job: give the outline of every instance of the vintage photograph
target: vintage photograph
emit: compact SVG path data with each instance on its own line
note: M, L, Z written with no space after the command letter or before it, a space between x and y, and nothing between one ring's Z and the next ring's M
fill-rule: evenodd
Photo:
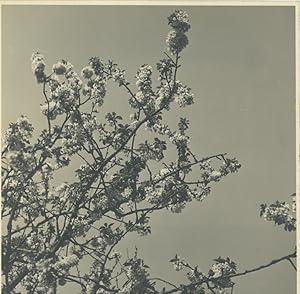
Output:
M297 269L296 250L296 34L295 5L180 5L176 4L94 5L25 3L1 5L2 62L1 163L2 294L107 294L111 293L130 294L295 294Z

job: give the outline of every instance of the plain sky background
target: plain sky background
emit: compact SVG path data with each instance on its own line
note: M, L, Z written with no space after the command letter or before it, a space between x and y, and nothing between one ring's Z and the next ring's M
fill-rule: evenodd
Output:
M193 150L201 156L224 152L233 157L237 157L242 164L242 169L236 174L231 175L213 187L212 194L202 203L192 203L180 214L173 214L167 211L156 213L152 219L152 234L147 237L132 237L122 245L133 253L135 244L156 277L160 276L175 282L182 281L182 274L174 271L168 260L177 253L191 263L207 271L217 256L228 256L237 262L239 270L249 269L292 252L295 244L295 235L259 218L260 203L271 203L276 200L291 201L289 195L295 191L295 112L294 7L238 7L86 6L13 6L4 5L2 12L2 128L6 128L9 122L23 114L27 115L38 129L45 124L38 105L44 102L40 85L36 84L30 68L30 55L37 51L44 53L49 71L53 63L63 58L69 60L79 70L86 65L90 56L99 56L102 60L112 59L127 70L127 78L132 81L137 68L144 63L154 64L163 57L166 35L169 29L166 18L176 8L188 11L192 27L188 34L190 42L182 57L179 79L190 86L195 94L195 103L192 107L181 110L176 107L166 115L171 124L177 124L178 117L183 115L189 118L192 126L190 132ZM296 275L290 265L286 262L265 270L236 279L235 294L294 294L296 290ZM129 116L126 94L117 88L110 91L105 100L103 111L114 110Z

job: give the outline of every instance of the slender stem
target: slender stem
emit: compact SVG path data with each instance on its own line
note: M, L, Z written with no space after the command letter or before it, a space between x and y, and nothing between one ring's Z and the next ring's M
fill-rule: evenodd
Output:
M296 266L290 258L287 259L295 270L296 271L297 271L297 267Z
M170 282L165 280L161 278L152 278L148 280L150 281L154 280L153 281L157 280L155 281L160 281L173 287L174 287L174 288L179 290L179 288L175 285Z

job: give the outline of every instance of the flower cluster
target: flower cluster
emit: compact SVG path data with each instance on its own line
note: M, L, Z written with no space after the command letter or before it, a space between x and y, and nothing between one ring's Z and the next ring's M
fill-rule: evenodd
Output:
M170 136L172 133L171 129L166 125L161 123L159 121L157 122L152 125L151 124L150 130L159 134L162 135Z
M156 65L158 71L160 75L159 78L159 80L167 80L167 81L171 80L172 74L172 70L175 66L172 60L168 58L163 58L165 59L160 60Z
M83 87L82 92L83 95L86 96L94 101L98 106L102 106L104 102L104 98L106 94L106 80L103 78L99 76L97 76L94 80L90 79L87 84ZM85 74L86 78L88 75L86 72Z
M190 26L188 16L186 12L180 10L176 10L175 12L170 15L168 19L168 23L173 29L168 34L166 42L168 47L168 49L173 55L177 55L179 53L186 47L188 43L188 39L186 35L185 34L190 28Z
M190 194L190 197L198 201L203 201L211 192L211 187L204 185L206 184L201 184L199 188L189 189L188 193Z
M53 269L57 271L61 274L67 274L70 269L78 264L79 260L79 258L74 254L70 254L72 255L64 256L59 256L58 261L53 265Z
M287 231L295 231L296 229L296 218L290 213L292 213L289 203L276 201L275 203L268 206L266 204L262 204L261 207L260 216L264 218L265 220L269 221L273 221L277 225L284 225L284 229Z
M127 261L123 264L126 271L126 275L128 279L128 283L127 281L121 290L120 293L124 294L137 293L143 293L148 294L156 292L154 287L152 283L150 283L149 279L148 266L144 264L144 261L135 255L135 256Z
M20 172L27 172L33 169L36 163L36 159L33 153L29 152L9 152L7 155L7 164L12 168Z
M73 226L72 232L74 236L81 237L86 237L86 233L89 231L90 227L89 220L85 217L78 216L75 220Z
M45 66L44 56L38 52L33 54L32 53L31 60L32 70L35 76L38 83L42 83L44 82L46 77L44 72L45 68L46 64Z
M149 220L149 217L140 217L136 223L134 223L131 221L130 221L125 225L126 231L133 231L137 232L140 236L145 236L150 234L151 232L151 228L148 224Z
M191 27L189 22L188 15L185 11L179 10L177 10L171 14L168 18L168 24L174 29L180 32L184 32L183 33L187 32L190 28Z
M181 82L177 81L176 86L176 93L175 100L178 104L180 107L184 107L188 105L190 105L194 103L194 95L191 91L191 88L188 87L183 85Z
M135 100L132 96L129 101L130 105L135 108L137 108L145 105L151 101L153 97L152 84L151 75L152 77L152 68L149 64L145 64L141 66L137 72L136 76L135 76L137 80L136 83L137 86L139 91L135 94Z
M69 162L70 162L70 158L68 154L68 150L65 148L61 146L57 147L52 149L52 153L54 156L56 163L56 168L65 167L63 166L68 166Z
M125 77L126 71L118 67L118 65L109 60L107 64L106 64L99 62L103 65L99 67L103 70L105 69L106 74L108 79L113 79L120 87L126 85L130 84L129 83L126 79Z
M163 202L167 209L174 213L180 213L185 206L187 202L192 200L191 196L188 192L188 187L178 180L171 174L174 169L162 169L158 174L153 176L153 180L158 183L157 185L147 186L145 189L146 201L152 204L155 204Z
M171 102L175 100L181 108L190 105L194 103L194 95L191 91L191 88L188 87L184 85L179 81L176 81L176 83L173 83L172 81L168 83L162 83L159 88L157 92L157 97L155 103L156 110L162 107L169 110L169 106Z
M38 229L36 230L31 232L31 234L27 237L26 241L26 245L35 250L41 250L44 244L45 246L46 244L47 235L44 229Z
M180 257L180 256L176 254L175 257L170 260L170 261L173 265L175 270L178 271L182 270L186 264L184 259Z
M166 41L168 48L169 51L174 55L175 55L181 52L188 44L188 40L187 36L183 33L175 30L172 30L168 33Z
M105 67L105 65L103 61L98 57L91 57L89 60L89 64L93 70L96 75L100 77L103 77L106 65Z
M190 143L190 140L188 136L186 135L181 134L177 132L173 132L169 137L169 138L171 142L172 143L176 145L186 145Z
M196 267L190 270L187 274L187 278L193 283L197 283L201 282L205 279L205 275L201 272L199 271L197 265Z
M238 171L241 167L241 165L236 158L231 158L233 159L227 158L226 157L221 168L220 167L220 171L222 174L224 176L230 173L234 173Z
M75 99L78 99L80 95L80 90L82 89L83 83L81 79L79 77L77 73L73 70L73 66L69 63L67 63L67 70L65 76L65 77L67 80L67 84L71 91Z
M66 282L64 278L69 272L70 269L78 264L79 260L76 255L70 255L66 256L56 256L52 258L48 258L42 259L35 263L31 263L27 265L27 268L33 273L24 279L23 284L30 293L32 289L31 284L35 285L35 288L39 288L44 290L37 290L37 293L47 293L54 286L56 279L62 287ZM58 279L56 278L61 277Z
M150 65L146 64L145 64L141 66L137 72L136 76L137 80L136 84L139 90L143 92L147 92L151 91L151 86L152 82L151 78L152 72L152 68Z
M95 116L91 116L90 114L86 114L82 113L79 118L74 116L70 123L67 123L62 133L62 145L66 151L67 155L71 155L82 149L85 144L89 143L93 133L98 127L98 124Z
M32 137L33 127L27 117L23 116L22 116L14 123L10 123L9 126L4 135L4 141L6 145L10 151L19 151L25 147L29 142L28 140Z
M118 241L120 238L122 234L122 231L118 228L114 229L112 228L114 224L113 223L107 224L109 223L105 223L100 229L100 236L106 244L111 245Z
M226 260L225 258L218 257L220 258L215 259L216 263L212 265L211 269L209 271L208 276L216 279L214 282L217 287L221 289L225 288L232 287L234 284L228 276L236 273L237 269L235 262L231 261L227 256Z
M41 112L48 117L49 120L55 120L57 116L62 114L66 112L70 112L75 109L76 103L79 99L80 95L79 91L81 90L82 86L82 82L75 71L74 72L73 66L70 62L63 60L53 65L52 70L52 74L47 78L46 83L49 88L50 95L46 100L45 104L41 105ZM65 81L61 81L62 77Z
M55 64L54 64L52 68L52 70L55 74L60 75L61 75L65 74L67 70L66 63L64 62L59 62Z
M159 138L155 138L153 143L151 144L150 144L146 141L139 146L139 151L143 160L147 161L148 160L154 160L159 161L163 159L164 158L164 154L163 153L166 149L166 142L158 139Z
M220 181L221 179L222 178L230 173L232 173L237 172L237 171L241 166L241 164L234 158L232 159L228 158L224 158L224 161L223 161L221 166L220 166L219 170L214 169L211 164L209 160L206 160L200 163L200 169L203 170L202 177L205 183L208 183L213 181L216 182Z
M85 79L89 79L93 76L94 72L94 68L93 70L92 66L87 66L83 68L81 72L82 77Z
M55 120L57 116L57 115L61 114L61 112L57 106L57 102L53 101L49 101L51 102L44 104L40 106L41 112L43 114L49 118L51 120Z
M159 109L163 107L164 108L168 110L169 108L170 103L174 100L174 95L176 94L171 91L173 84L171 81L170 85L166 83L161 84L156 94L155 107L155 109Z

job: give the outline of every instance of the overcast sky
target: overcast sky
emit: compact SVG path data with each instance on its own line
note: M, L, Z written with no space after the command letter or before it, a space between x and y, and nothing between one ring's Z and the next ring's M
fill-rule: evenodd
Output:
M147 237L133 237L122 245L132 251L137 244L147 264L151 266L153 274L177 282L181 281L181 273L174 272L168 260L177 253L191 263L207 271L217 256L228 256L237 262L239 270L251 268L292 252L295 244L295 235L260 219L259 208L261 203L271 203L276 200L291 201L289 195L295 191L295 153L294 8L290 7L180 7L188 12L192 27L188 34L190 42L182 57L179 79L190 86L195 94L195 105L182 111L177 108L168 113L169 122L176 124L179 116L187 116L192 124L190 135L193 149L200 157L226 151L230 157L237 157L242 164L242 169L214 186L212 193L203 203L192 203L180 214L173 214L167 211L156 213L152 220L152 234ZM163 57L166 35L169 29L166 18L176 7L86 6L2 6L2 129L23 113L38 127L44 124L38 105L43 103L41 87L36 84L30 68L30 55L37 51L44 53L49 70L53 63L63 58L69 60L78 70L86 65L90 56L99 56L103 60L112 59L126 69L128 79L132 81L137 68L144 63L154 64ZM295 294L295 273L287 262L236 280L235 294ZM123 112L125 116L129 114L126 97L118 89L110 91L106 98L104 109Z

